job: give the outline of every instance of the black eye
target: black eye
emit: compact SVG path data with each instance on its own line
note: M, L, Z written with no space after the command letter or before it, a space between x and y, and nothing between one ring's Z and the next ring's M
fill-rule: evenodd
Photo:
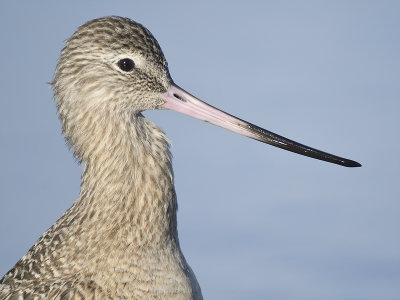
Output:
M124 58L117 62L118 66L122 71L129 72L133 70L135 65L133 60L132 60L128 58Z

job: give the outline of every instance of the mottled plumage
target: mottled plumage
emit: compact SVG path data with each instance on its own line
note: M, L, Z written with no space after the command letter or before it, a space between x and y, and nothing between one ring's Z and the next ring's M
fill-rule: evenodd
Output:
M166 61L157 42L148 30L127 18L109 17L91 21L80 27L66 43L58 63L53 84L55 97L64 133L77 158L84 163L80 195L78 199L11 270L2 278L0 286L0 299L196 299L202 299L200 288L193 273L183 257L179 245L176 220L177 205L168 142L163 132L142 116L141 110L157 108L163 101L161 97L172 82L168 72ZM121 71L116 64L122 58L133 58L136 69L130 73Z

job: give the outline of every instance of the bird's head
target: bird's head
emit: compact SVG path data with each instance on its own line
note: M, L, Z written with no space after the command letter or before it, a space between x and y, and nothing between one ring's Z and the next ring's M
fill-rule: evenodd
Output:
M90 21L81 26L67 41L61 55L57 66L53 83L55 94L55 98L61 110L77 107L82 110L85 106L93 109L106 107L119 112L127 111L131 113L160 107L164 103L163 96L172 82L168 69L167 62L157 41L145 27L127 18L115 17L105 17Z
M80 27L67 41L57 65L53 84L58 110L66 138L75 149L79 146L79 141L101 139L102 133L111 131L105 129L112 120L128 120L145 110L162 108L174 110L277 147L303 155L349 167L358 167L359 163L306 146L285 138L221 111L196 98L174 84L169 74L167 62L157 41L147 29L130 19L118 17L105 17L90 21ZM114 129L121 126L115 125Z

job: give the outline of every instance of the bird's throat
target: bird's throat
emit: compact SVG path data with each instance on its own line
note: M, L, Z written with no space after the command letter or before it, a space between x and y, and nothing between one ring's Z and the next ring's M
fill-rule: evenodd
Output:
M173 177L168 143L162 131L139 114L125 124L120 124L118 129L110 129L108 134L104 134L96 149L91 149L91 154L85 164L82 180L80 196L76 203L79 207L80 228L85 224L89 226L98 226L97 231L104 240L120 244L124 247L125 242L129 245L156 247L177 240L176 223L176 198L173 183Z

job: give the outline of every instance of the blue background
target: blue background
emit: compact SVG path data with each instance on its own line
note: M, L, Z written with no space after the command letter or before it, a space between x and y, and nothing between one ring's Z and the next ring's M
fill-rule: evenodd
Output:
M169 63L171 74L177 84L209 103L260 126L314 147L362 162L363 168L349 169L299 156L237 135L222 129L170 111L152 111L144 114L166 131L173 144L174 166L179 206L178 217L181 246L199 281L206 299L382 299L400 299L400 234L399 168L400 24L398 1L198 1L86 1L1 1L0 6L0 245L0 275L4 274L78 197L81 170L65 145L49 84L63 43L84 21L107 15L123 15L144 24L157 38Z

